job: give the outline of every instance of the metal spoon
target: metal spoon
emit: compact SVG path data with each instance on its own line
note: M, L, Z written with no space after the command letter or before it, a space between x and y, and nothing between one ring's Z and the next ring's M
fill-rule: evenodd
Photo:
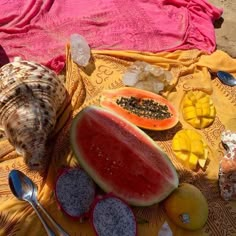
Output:
M236 80L230 73L222 71L218 71L217 73L216 71L216 74L220 81L224 84L230 86L236 86Z
M29 202L37 214L43 225L46 231L49 236L54 236L56 235L50 228L39 212L38 207L40 208L40 209L46 216L51 223L57 230L59 234L60 235L65 236L69 236L51 217L41 205L38 201L37 198L37 187L32 180L25 175L25 174L18 170L12 170L9 174L9 185L13 194L19 199L22 200Z

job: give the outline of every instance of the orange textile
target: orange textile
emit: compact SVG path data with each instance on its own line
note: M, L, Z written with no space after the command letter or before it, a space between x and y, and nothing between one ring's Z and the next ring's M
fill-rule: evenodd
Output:
M143 61L160 66L171 71L174 77L176 86L173 90L165 95L176 107L180 107L180 103L185 91L192 89L201 89L210 94L215 105L217 114L214 123L209 127L198 131L207 141L210 148L210 161L205 171L201 170L194 172L183 167L174 156L171 147L172 138L177 131L182 128L194 129L184 121L180 112L180 124L172 129L165 131L153 131L147 132L168 154L179 174L180 182L192 183L200 189L208 201L209 207L209 215L207 223L202 230L191 232L180 229L171 223L167 218L161 204L141 208L133 207L138 223L138 236L156 236L164 220L168 221L174 235L187 236L212 235L217 236L236 235L236 202L228 202L221 199L218 186L218 176L219 160L223 157L224 151L220 141L221 132L226 129L236 130L236 88L222 85L217 78L211 78L208 69L215 71L220 70L229 71L236 76L236 61L220 50L208 55L198 50L193 50L157 53L158 54L128 51L92 51L93 61L86 69L79 68L71 61L69 45L67 51L67 61L65 83L70 99L70 103L59 118L53 139L50 144L51 160L48 170L41 173L30 171L24 163L22 157L18 155L7 140L2 139L0 145L0 235L47 235L35 213L28 203L17 200L10 191L8 184L8 175L11 169L19 169L29 176L39 187L39 200L51 215L70 235L87 236L93 236L94 232L89 221L82 222L70 219L61 212L56 203L53 188L59 169L66 166L74 166L78 164L71 149L69 139L69 131L72 118L84 107L93 104L99 105L99 97L102 90L123 87L122 76L128 66L137 60Z

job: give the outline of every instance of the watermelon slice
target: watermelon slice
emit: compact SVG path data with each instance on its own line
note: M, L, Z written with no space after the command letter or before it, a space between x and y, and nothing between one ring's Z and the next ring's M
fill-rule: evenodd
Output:
M159 202L164 199L177 187L179 182L176 170L167 155L152 139L136 126L106 109L95 106L89 106L82 110L73 120L71 130L71 141L74 152L79 161L82 166L99 186L106 192L110 192L132 205L147 206Z

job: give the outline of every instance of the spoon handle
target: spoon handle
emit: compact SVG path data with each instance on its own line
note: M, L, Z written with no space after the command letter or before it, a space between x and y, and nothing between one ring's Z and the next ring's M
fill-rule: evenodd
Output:
M69 236L69 234L68 234L63 230L59 224L55 222L55 221L47 212L37 200L37 204L40 209L46 216L51 223L57 230L60 236Z
M37 208L37 207L34 202L30 202L31 205L34 209L38 216L46 231L48 235L49 236L56 236L54 232L52 231L43 218Z

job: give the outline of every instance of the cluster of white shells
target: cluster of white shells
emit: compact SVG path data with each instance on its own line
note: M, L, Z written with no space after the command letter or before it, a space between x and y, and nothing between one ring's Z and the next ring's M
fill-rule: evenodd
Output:
M157 94L164 90L170 86L173 80L173 76L171 72L160 67L141 61L136 61L130 66L129 66L123 76L123 81L124 85L129 86L135 87L141 89L147 90L151 92L157 93Z

